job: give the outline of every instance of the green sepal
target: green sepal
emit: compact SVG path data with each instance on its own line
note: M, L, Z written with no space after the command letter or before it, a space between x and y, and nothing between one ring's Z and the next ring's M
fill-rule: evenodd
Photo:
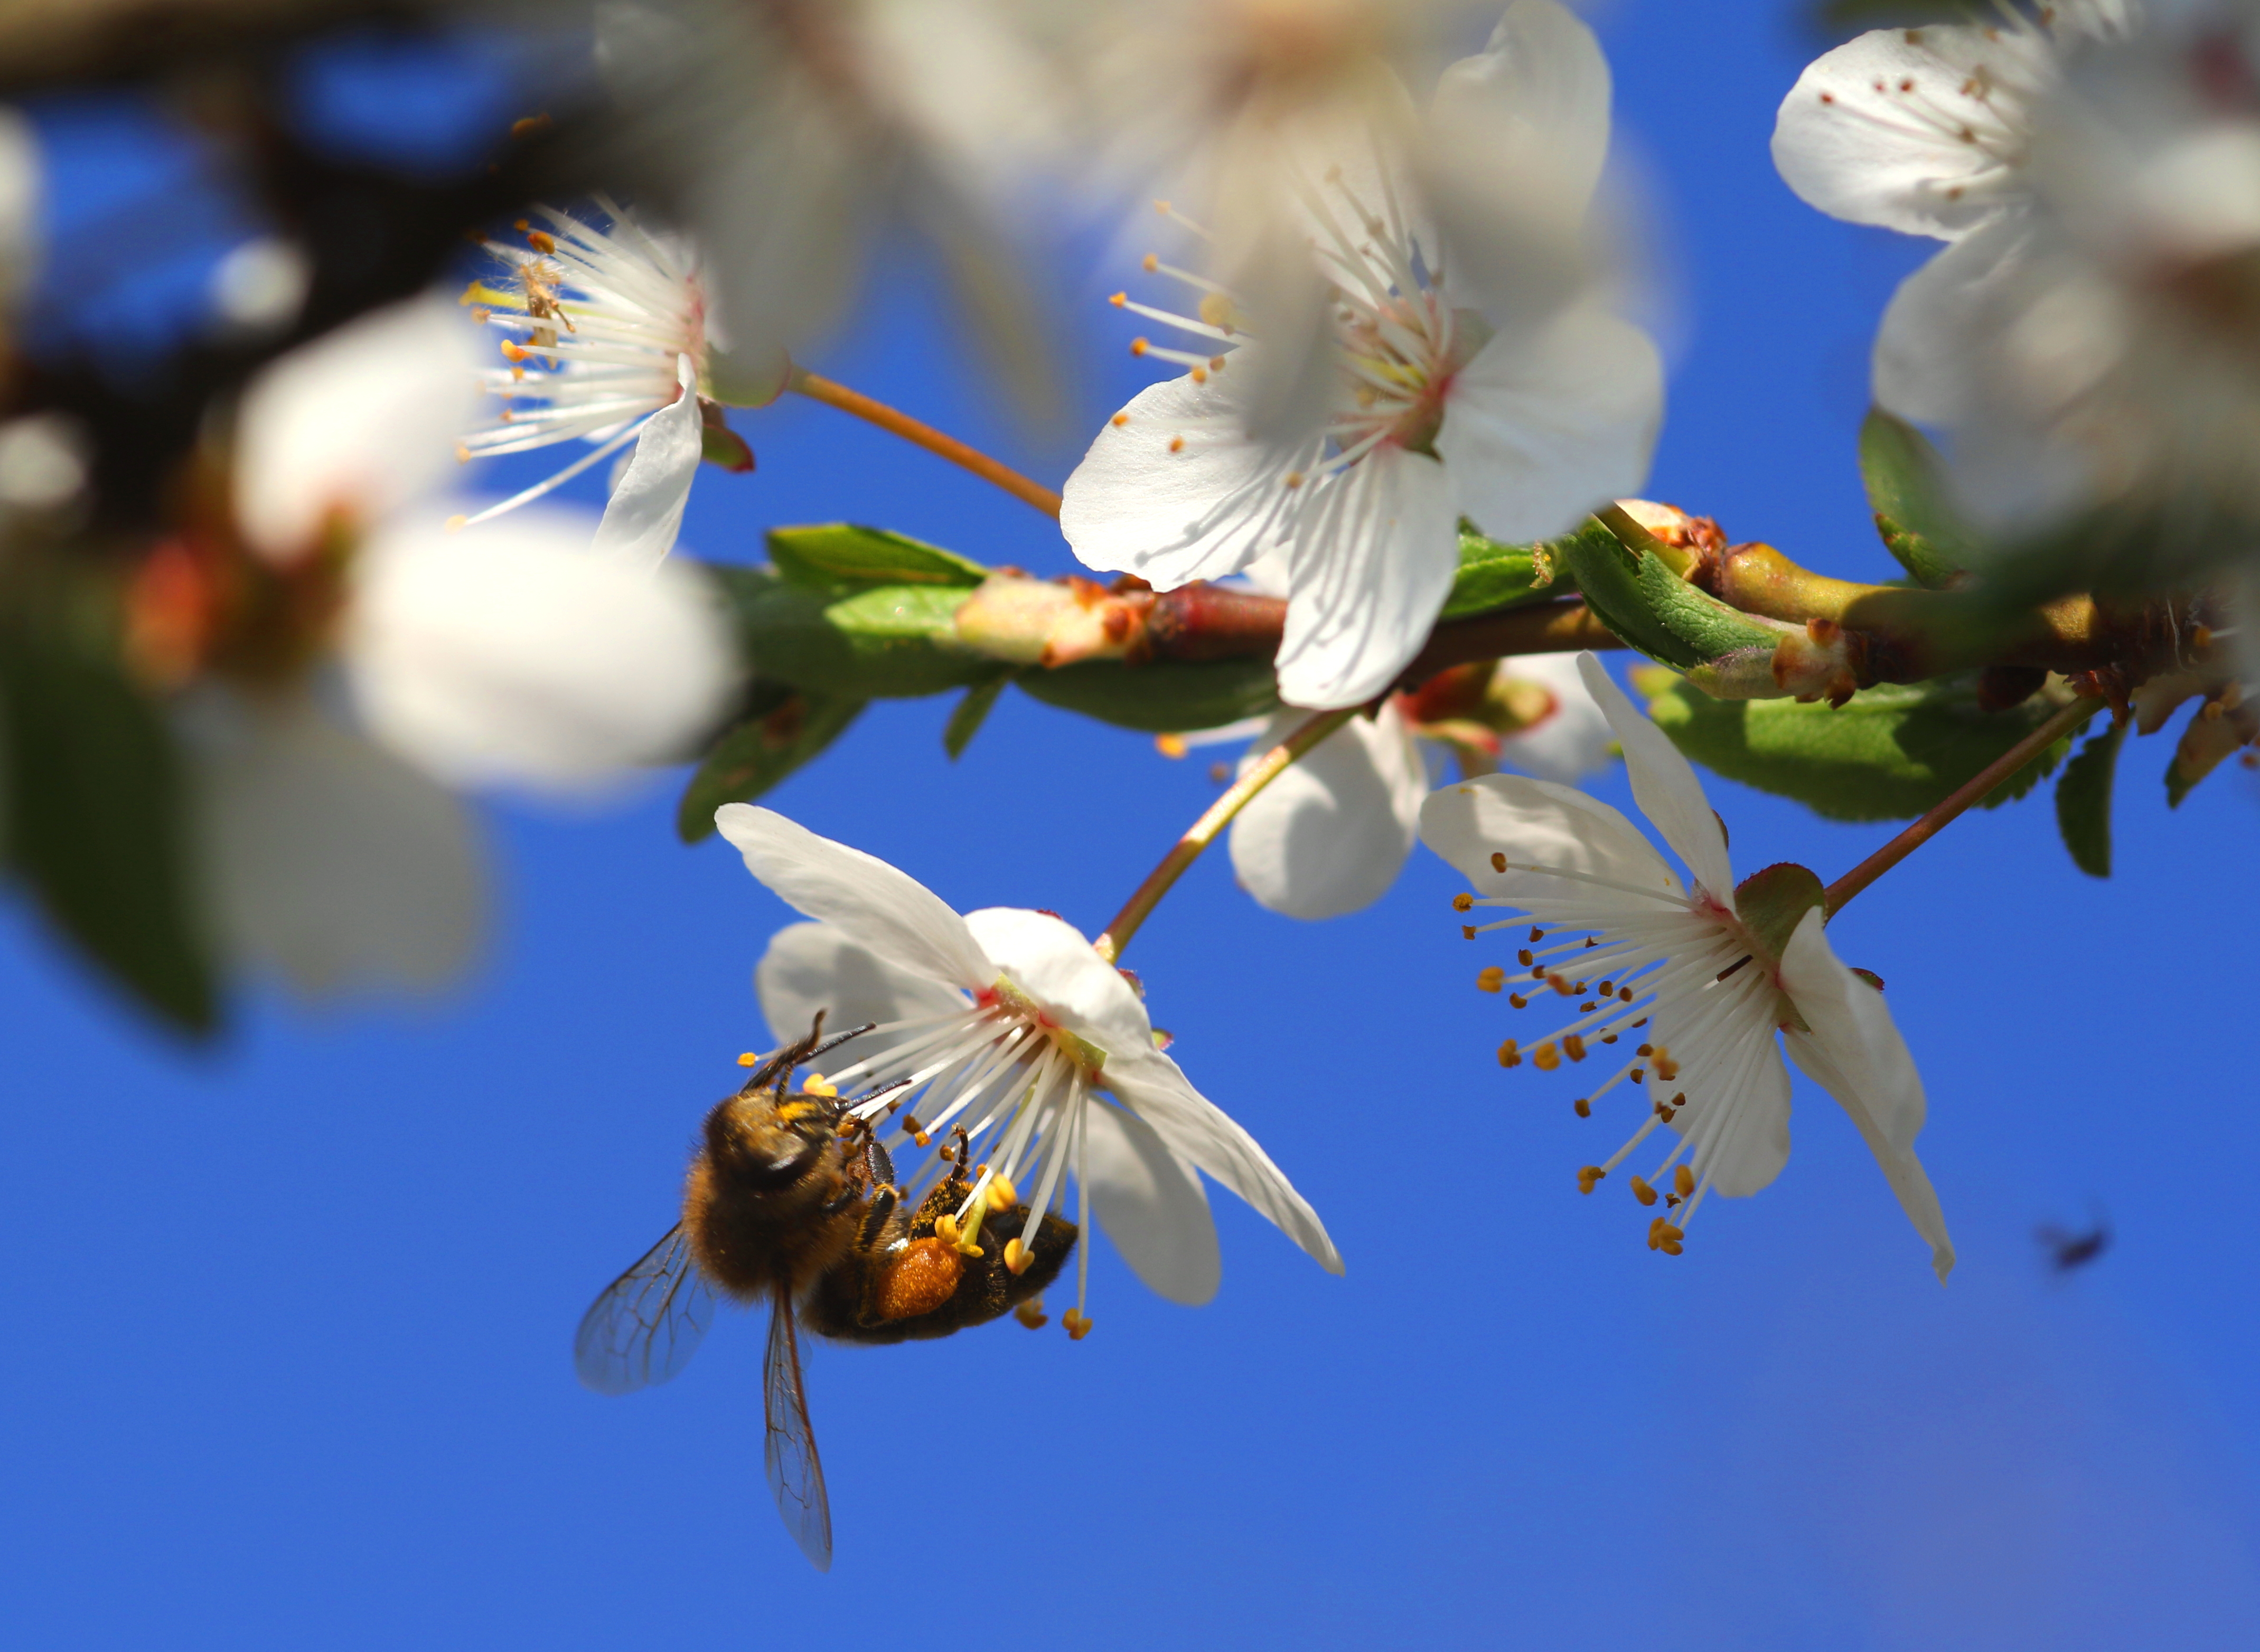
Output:
M11 627L0 635L0 749L4 749L7 857L13 873L31 888L52 923L139 1003L180 1029L203 1034L217 1027L220 1012L214 963L200 916L188 838L190 812L184 767L159 709L128 681L109 648L79 647L62 628Z
M1589 521L1582 529L1550 547L1596 616L1621 640L1659 662L1685 669L1761 651L1769 662L1783 634L1780 628L1741 612L1680 578L1658 557L1634 552L1598 521Z
M1459 564L1454 584L1438 617L1440 621L1470 617L1548 598L1559 593L1554 581L1556 565L1549 547L1508 544L1489 539L1463 520L1459 529Z
M956 646L953 632L954 612L967 593L962 586L872 585L829 601L825 592L790 582L774 569L711 564L706 569L726 595L743 652L763 676L810 690L855 699L920 697L988 680L997 663Z
M991 681L970 687L954 709L942 733L945 753L953 762L959 758L986 720L1012 676L1010 671L999 671Z
M1985 557L1982 540L1955 508L1941 455L1920 430L1879 408L1871 408L1863 425L1859 440L1859 461L1874 521L1887 549L1918 583L1934 588L1946 586L1959 574Z
M701 426L702 460L733 474L752 474L756 468L755 457L748 443L740 435L725 426L708 423Z
M1089 661L1053 669L1025 671L1015 679L1022 690L1039 701L1109 724L1148 733L1173 733L1208 728L1274 712L1278 706L1275 670L1270 661L1237 660L1126 666L1118 662Z
M1718 701L1682 683L1648 689L1650 716L1691 760L1728 778L1801 802L1824 818L1851 822L1910 819L1937 805L2060 709L2045 693L2008 711L1987 712L1978 707L1975 674L1961 674L1915 686L1883 685L1856 692L1842 708L1785 700ZM1991 807L2024 795L2070 751L2069 734L1986 797L1982 806Z
M846 524L773 528L767 536L767 548L778 574L792 583L834 594L851 590L892 585L969 588L980 584L991 570L941 548L889 531Z
M1763 961L1777 967L1793 933L1807 911L1824 903L1824 886L1816 874L1799 863L1783 862L1766 867L1742 880L1734 891L1735 914L1758 946Z
M2110 819L2116 761L2128 726L2120 722L2092 738L2066 765L2055 791L2056 810L2061 835L2074 863L2084 872L2097 878L2108 878L2112 865Z
M688 783L678 806L677 830L683 842L697 843L715 832L714 813L724 803L753 801L825 750L852 724L866 705L863 700L794 689L774 681L759 681L748 694L745 718L713 741Z

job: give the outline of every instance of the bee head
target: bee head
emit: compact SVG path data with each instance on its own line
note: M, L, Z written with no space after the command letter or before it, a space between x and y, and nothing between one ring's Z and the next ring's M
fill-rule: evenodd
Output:
M824 1098L766 1090L734 1095L717 1105L707 1116L704 1130L707 1156L718 1172L744 1186L757 1189L779 1189L809 1172L836 1142L833 1112Z

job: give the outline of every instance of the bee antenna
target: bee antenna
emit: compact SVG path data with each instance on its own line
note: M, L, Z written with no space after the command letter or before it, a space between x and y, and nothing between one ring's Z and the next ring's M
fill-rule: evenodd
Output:
M855 1107L861 1108L881 1098L908 1088L912 1081L906 1076L878 1086L855 1100L851 1105Z
M876 1028L876 1023L868 1022L817 1042L821 1031L823 1012L819 1012L816 1026L812 1030L809 1046L803 1050L798 1058L803 1062L814 1060L842 1044Z

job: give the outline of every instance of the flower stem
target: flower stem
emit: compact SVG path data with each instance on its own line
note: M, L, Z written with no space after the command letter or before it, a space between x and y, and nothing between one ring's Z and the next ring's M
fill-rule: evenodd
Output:
M1200 816L1153 870L1093 943L1102 960L1114 962L1140 926L1176 881L1243 807L1291 765L1359 713L1362 708L1353 707L1316 714L1269 751Z
M1823 890L1824 917L1832 918L1846 903L1960 815L2014 775L2055 741L2082 726L2104 702L2098 698L2084 697L2065 706L1971 779Z
M1056 519L1062 505L1060 495L966 444L883 403L795 366L787 388L875 425L963 468Z

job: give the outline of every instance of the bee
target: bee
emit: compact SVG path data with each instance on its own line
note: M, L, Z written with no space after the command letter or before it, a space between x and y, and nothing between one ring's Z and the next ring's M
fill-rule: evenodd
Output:
M2035 1238L2046 1252L2049 1267L2059 1276L2066 1276L2095 1261L2109 1248L2113 1236L2108 1221L2099 1216L2092 1226L2085 1232L2073 1232L2054 1224L2042 1224L2035 1228Z
M955 1219L972 1193L969 1142L962 1128L939 1155L947 1170L914 1208L907 1207L889 1155L860 1111L885 1091L855 1099L790 1090L796 1069L869 1029L867 1026L824 1040L820 1011L808 1036L765 1061L740 1089L709 1111L685 1179L681 1220L591 1304L575 1341L576 1368L583 1384L601 1393L624 1393L670 1379L685 1367L711 1322L718 1297L772 1309L764 1358L765 1472L788 1529L819 1570L828 1570L833 1548L828 1498L808 1411L797 1326L835 1340L876 1344L941 1336L996 1319L1034 1298L1055 1279L1079 1236L1076 1224L1047 1213L1019 1273L1006 1268L998 1244L978 1245L958 1236ZM1027 1217L1024 1205L998 1215L1005 1227Z

